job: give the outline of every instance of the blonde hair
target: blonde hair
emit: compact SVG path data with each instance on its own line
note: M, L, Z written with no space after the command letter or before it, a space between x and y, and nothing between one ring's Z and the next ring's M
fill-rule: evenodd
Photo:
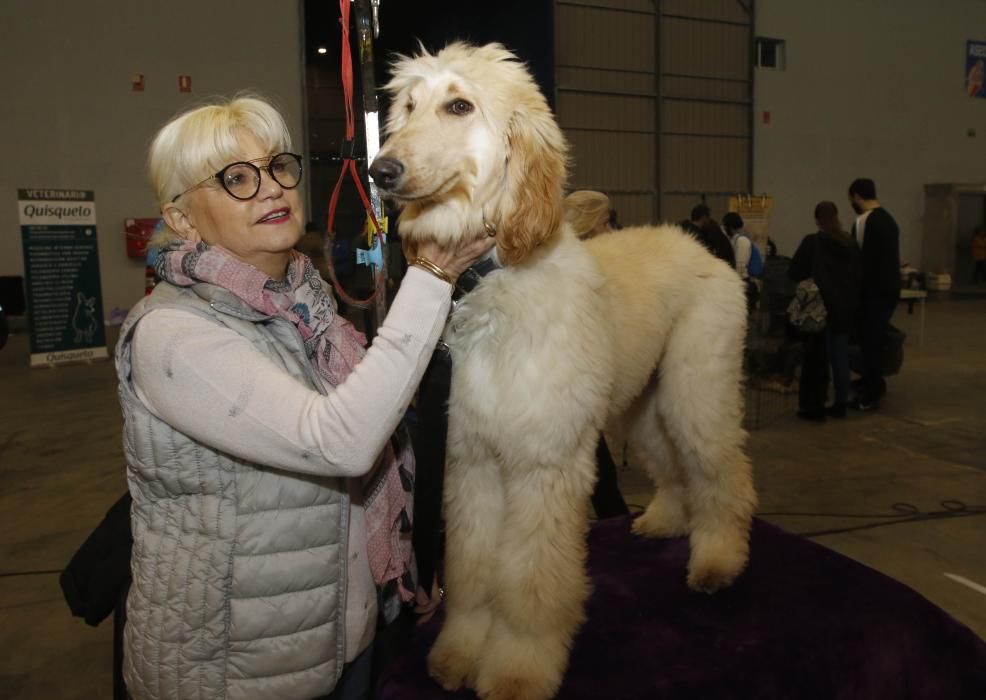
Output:
M601 192L588 190L580 190L571 193L565 199L565 219L572 227L577 236L582 237L588 235L599 225L609 221L611 205L608 197Z
M162 208L174 198L242 156L242 146L237 133L242 130L251 133L269 153L289 151L291 147L290 133L282 116L270 102L256 95L241 93L228 99L223 98L211 103L193 108L173 118L159 130L150 147L148 161L148 172L152 188L158 203ZM176 235L165 225L155 239L158 244Z

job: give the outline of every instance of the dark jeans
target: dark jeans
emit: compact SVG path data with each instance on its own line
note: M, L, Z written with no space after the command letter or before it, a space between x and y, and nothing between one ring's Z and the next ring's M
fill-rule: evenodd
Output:
M821 414L824 410L828 380L828 363L826 337L824 332L815 333L802 335L803 352L801 374L799 384L799 409L804 412Z
M896 298L869 297L862 300L860 336L863 364L862 383L860 399L870 402L878 401L886 392L886 384L883 376L884 354L890 321L898 302Z
M850 383L850 375L848 351L849 341L848 334L833 332L827 328L826 335L829 363L831 367L834 392L834 404L843 406L847 405Z
M986 280L986 260L979 260L974 262L974 268L972 282L977 283L981 280Z
M746 300L747 300L747 308L748 314L753 312L760 298L760 291L755 281L751 279L744 280Z
M328 696L323 696L322 700L370 700L372 688L372 681L374 642L355 659L344 667L343 673L333 691Z
M374 689L387 676L390 666L399 655L410 647L416 617L408 608L404 608L396 619L388 624L378 626L374 639L370 646L346 666L334 690L320 700L369 700L375 696Z
M590 500L599 519L619 516L628 514L629 510L619 490L615 465L604 437L600 435L596 453L597 469L597 481Z

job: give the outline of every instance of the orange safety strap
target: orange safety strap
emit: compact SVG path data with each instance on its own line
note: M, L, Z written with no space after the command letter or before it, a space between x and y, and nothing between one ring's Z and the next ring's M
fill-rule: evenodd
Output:
M351 54L349 33L350 19L350 0L340 0L342 39L341 64L341 73L344 96L346 120L346 131L341 156L343 162L341 171L330 199L327 224L328 246L326 253L326 260L332 284L338 294L347 304L361 308L369 308L379 292L383 288L382 267L377 268L374 292L364 300L355 299L346 292L336 276L332 252L334 246L335 234L334 225L339 195L344 178L349 172L357 189L365 210L375 229L370 242L372 247L383 242L383 233L357 171L354 149L355 129L355 114L353 106L353 67Z

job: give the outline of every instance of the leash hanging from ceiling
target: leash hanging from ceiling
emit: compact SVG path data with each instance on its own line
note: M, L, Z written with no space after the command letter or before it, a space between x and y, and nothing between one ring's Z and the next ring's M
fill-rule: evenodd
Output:
M341 33L341 76L344 98L346 129L340 155L342 168L330 198L327 222L327 238L326 261L332 285L345 303L358 308L373 308L375 302L378 326L385 314L386 257L384 250L386 234L380 223L382 210L375 186L371 182L371 196L367 195L357 169L355 150L354 72L350 41L350 6L353 0L339 0ZM341 187L348 174L352 177L367 215L367 242L370 250L359 252L358 263L370 265L374 281L374 292L364 299L358 299L347 293L337 277L332 253L336 236L335 225L336 213ZM366 101L367 163L371 162L379 148L379 138L377 133L376 102L374 94L372 100ZM357 21L359 25L361 63L365 72L372 63L372 40L367 27L369 15L364 22L362 15L366 15L365 8L357 7ZM373 36L379 33L378 15L379 0L371 0ZM364 79L364 90L373 83ZM367 0L355 0L363 3Z

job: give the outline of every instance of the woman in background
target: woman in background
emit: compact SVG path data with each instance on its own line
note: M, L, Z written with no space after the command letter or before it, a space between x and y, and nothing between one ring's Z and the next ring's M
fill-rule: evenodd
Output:
M820 291L826 311L826 326L823 332L804 335L804 353L799 391L799 406L798 417L807 420L823 421L827 415L839 418L845 418L849 391L849 368L848 353L849 337L854 326L861 281L861 263L859 246L853 238L842 229L836 205L829 201L822 201L815 207L814 216L818 231L805 237L799 246L790 264L789 275L793 281L800 282L810 277L814 279ZM831 366L835 401L826 410L825 403L828 381L827 365Z
M608 197L601 192L588 190L578 190L568 195L565 200L564 217L580 239L586 240L595 236L612 230L612 222L615 217Z

